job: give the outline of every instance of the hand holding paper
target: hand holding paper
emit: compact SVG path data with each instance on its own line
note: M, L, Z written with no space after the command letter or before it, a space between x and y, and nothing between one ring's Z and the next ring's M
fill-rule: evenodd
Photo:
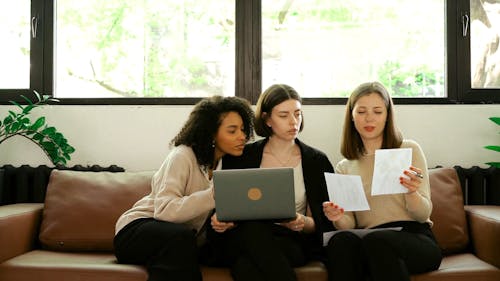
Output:
M372 188L371 195L395 194L408 192L408 189L401 185L399 178L403 173L404 170L410 168L412 157L412 148L403 148L401 149L380 149L375 151L375 157L374 170L372 182Z
M365 195L360 176L354 175L346 175L331 173L325 173L325 178L327 185L329 197L330 200L341 207L346 211L357 211L368 210L370 209Z

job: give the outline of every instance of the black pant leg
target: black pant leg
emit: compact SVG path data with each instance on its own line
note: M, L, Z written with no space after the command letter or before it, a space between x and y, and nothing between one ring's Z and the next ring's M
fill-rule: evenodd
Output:
M420 233L415 233L400 231L385 230L371 233L367 235L363 238L363 245L370 270L370 274L373 281L410 281L410 275L434 270L438 268L442 259L441 252L438 246L430 236Z
M300 236L300 234L278 225L273 225L273 238L276 245L286 258L292 267L298 267L306 264L307 260L306 253L308 245L307 246L305 238Z
M255 264L248 256L244 255L240 255L235 258L230 267L231 275L235 281L252 281L267 280L265 276Z
M327 256L326 265L328 272L328 277L329 281L364 281L366 277L366 273L364 261L364 257L361 238L355 234L346 231L344 232L340 232L331 237L326 248L326 254Z
M274 224L269 222L254 221L240 222L236 227L214 238L213 233L208 235L210 243L216 243L222 257L222 263L228 264L231 268L232 274L235 281L251 280L288 281L296 280L295 272L290 261L301 259L296 257L290 258L286 256L286 251L282 248L286 243L283 241L277 242L273 230ZM294 252L293 248L287 252Z
M198 262L198 251L195 234L191 229L184 225L151 219L141 219L132 222L121 230L114 239L115 253L119 262L146 265L149 275L148 281L202 281L201 273Z

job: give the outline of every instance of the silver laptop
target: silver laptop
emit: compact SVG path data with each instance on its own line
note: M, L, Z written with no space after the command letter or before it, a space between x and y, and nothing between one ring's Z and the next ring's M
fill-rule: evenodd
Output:
M261 220L286 221L296 218L295 205L294 178L293 168L257 168L253 169L217 170L213 171L213 179L215 190L216 213L219 221Z

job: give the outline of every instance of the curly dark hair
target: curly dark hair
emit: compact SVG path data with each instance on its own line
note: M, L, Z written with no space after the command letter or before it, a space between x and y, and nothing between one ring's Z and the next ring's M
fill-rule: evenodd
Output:
M235 97L224 97L216 95L211 97L205 98L197 103L190 114L188 119L178 134L172 140L170 144L176 146L183 145L190 146L193 150L196 156L199 165L211 168L214 163L214 152L213 141L224 116L230 112L236 112L241 116L243 123L247 141L253 139L254 123L254 113L249 102L243 98Z

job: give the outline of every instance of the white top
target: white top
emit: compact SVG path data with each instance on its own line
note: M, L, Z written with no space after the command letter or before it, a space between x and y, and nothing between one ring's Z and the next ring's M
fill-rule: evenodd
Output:
M297 166L294 167L294 180L295 198L296 212L300 214L306 214L307 203L306 196L305 184L304 183L302 167L302 161L300 161Z

